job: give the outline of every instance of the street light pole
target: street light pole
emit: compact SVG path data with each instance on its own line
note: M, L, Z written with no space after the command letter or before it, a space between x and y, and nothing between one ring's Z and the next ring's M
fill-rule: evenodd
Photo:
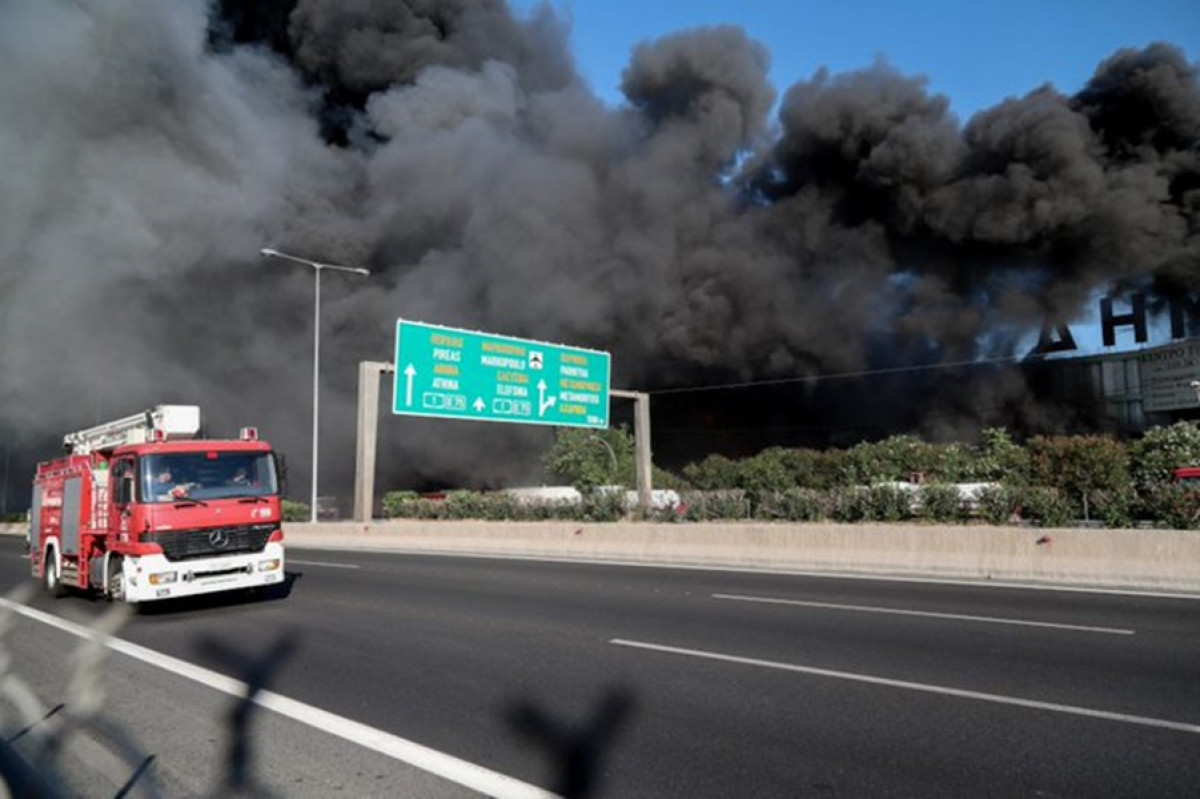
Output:
M11 446L7 441L5 445L4 468L4 476L2 485L2 499L0 499L0 514L7 515L8 488L9 476L9 466L10 460Z
M371 273L365 268L344 266L314 261L285 253L269 248L262 248L259 253L265 257L273 257L298 263L311 267L314 273L314 334L312 379L313 383L312 408L312 449L310 522L316 523L318 519L319 420L320 323L321 291L321 272L326 269L367 276Z
M598 435L591 435L589 438L603 445L607 450L611 458L613 473L613 479L619 479L619 470L617 457L613 448L607 441Z

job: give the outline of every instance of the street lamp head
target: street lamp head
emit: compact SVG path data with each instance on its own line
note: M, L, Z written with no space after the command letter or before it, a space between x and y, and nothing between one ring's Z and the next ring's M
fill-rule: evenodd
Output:
M364 268L347 266L316 261L294 255L271 248L260 248L260 254L265 257L273 257L309 266L318 273L323 270L328 270L358 274L364 276L370 276L370 271Z

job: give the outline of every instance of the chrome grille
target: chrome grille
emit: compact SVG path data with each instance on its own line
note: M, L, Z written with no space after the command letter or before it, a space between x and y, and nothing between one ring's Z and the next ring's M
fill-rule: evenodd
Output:
M263 550L271 534L277 529L275 524L165 531L145 533L141 537L142 542L158 544L169 562L233 554L258 552Z

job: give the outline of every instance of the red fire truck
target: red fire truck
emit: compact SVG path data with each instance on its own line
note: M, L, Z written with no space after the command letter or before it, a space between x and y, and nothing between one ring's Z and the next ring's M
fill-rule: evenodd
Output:
M147 411L64 436L65 456L37 465L30 516L30 560L32 574L56 597L70 587L132 603L281 584L285 573L280 498L280 467L268 443L258 440L255 428L243 428L239 440L200 440L200 410L197 406L161 405Z

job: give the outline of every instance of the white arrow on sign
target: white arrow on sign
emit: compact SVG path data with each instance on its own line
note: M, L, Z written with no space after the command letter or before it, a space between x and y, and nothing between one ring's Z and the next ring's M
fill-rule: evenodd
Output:
M407 379L406 384L405 401L407 405L412 406L412 400L414 381L414 377L416 373L414 366L411 363L405 368L404 373Z
M546 388L546 384L544 380L540 380L538 384L539 394L539 416L544 416L546 411L555 405L556 401L556 396L545 397Z
M477 413L482 413L487 404L481 398L477 398L473 405Z

